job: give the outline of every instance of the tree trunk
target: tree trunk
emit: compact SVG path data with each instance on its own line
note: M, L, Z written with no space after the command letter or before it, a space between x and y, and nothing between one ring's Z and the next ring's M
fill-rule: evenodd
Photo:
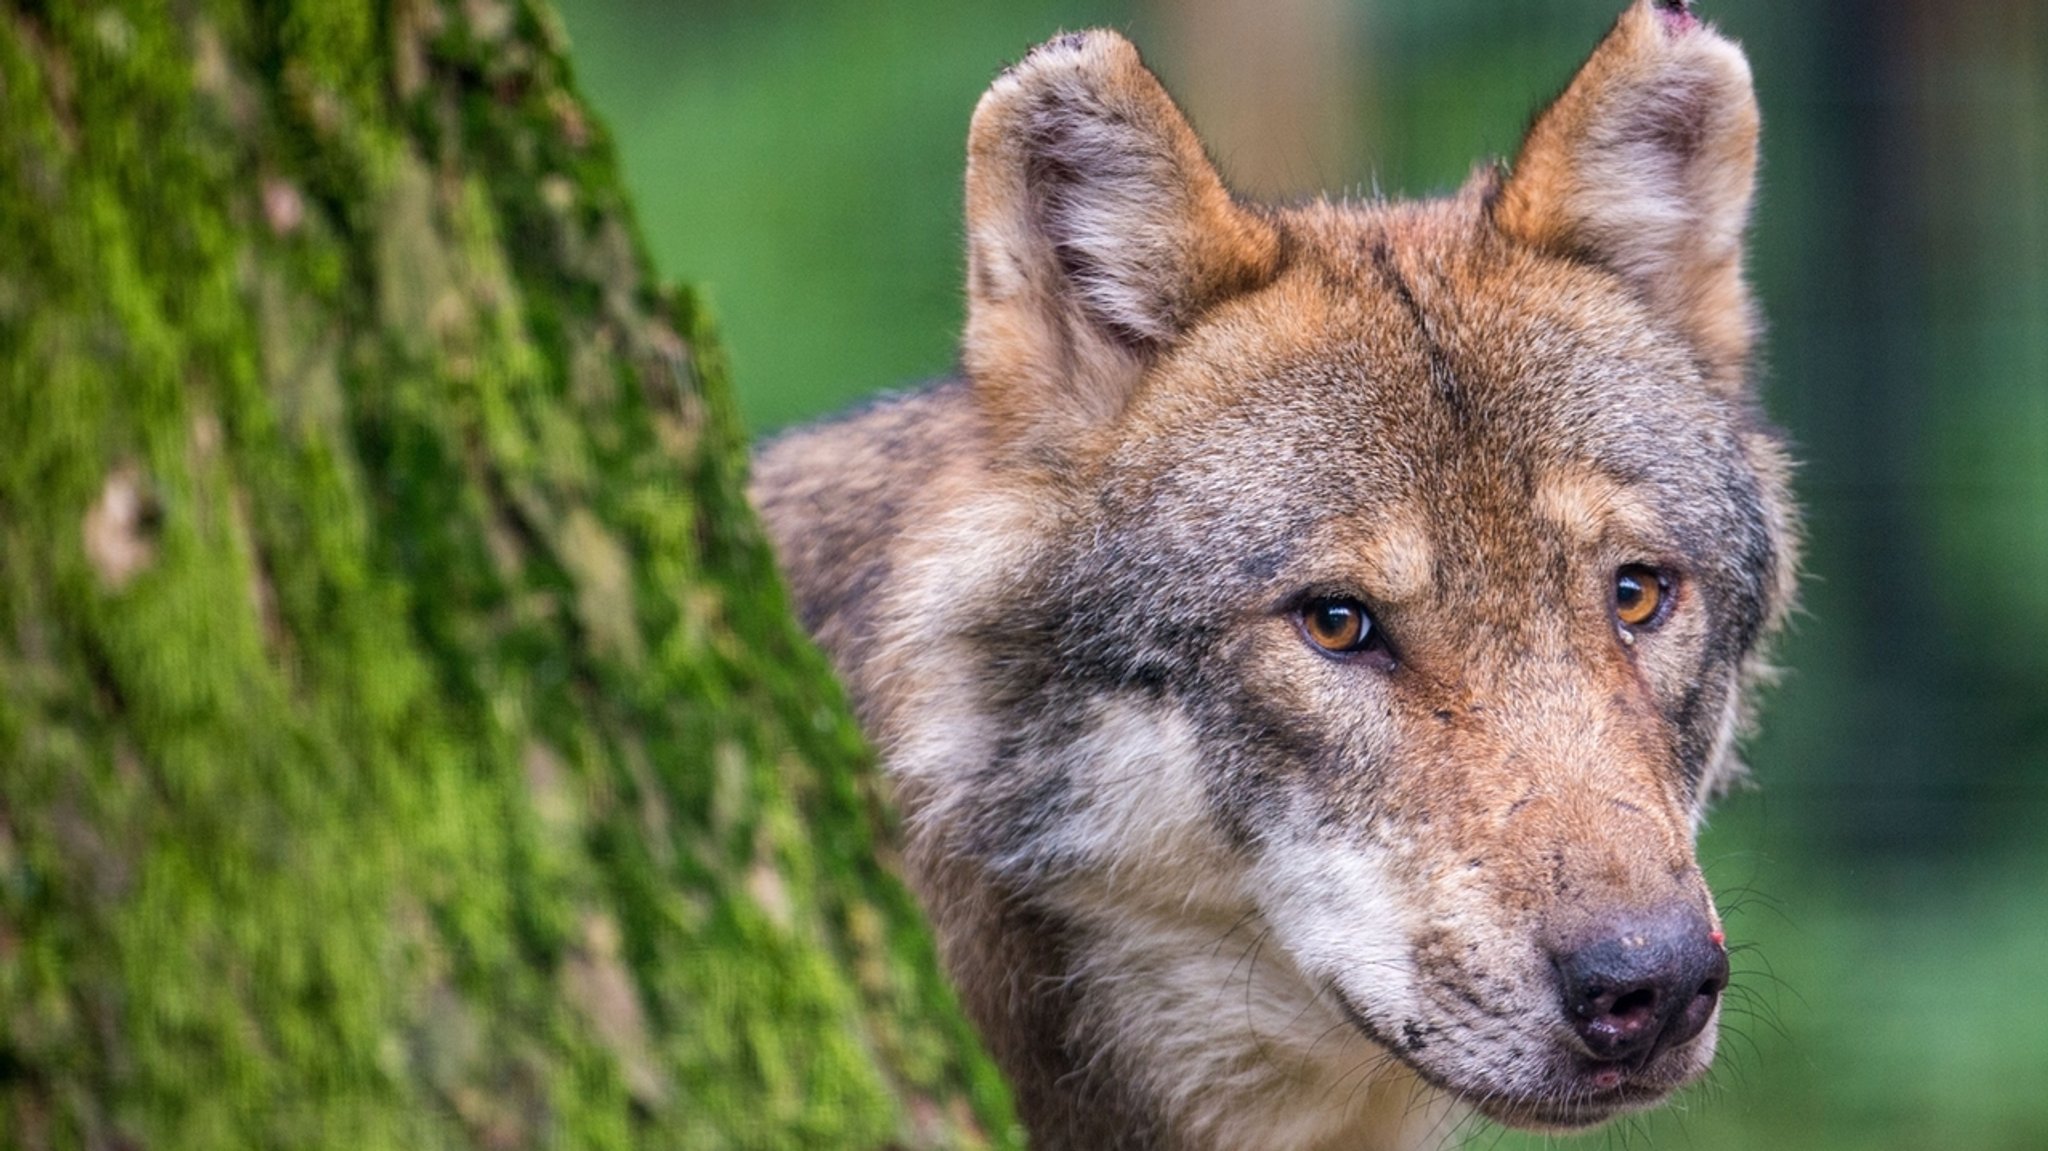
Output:
M605 137L573 94L553 14L516 0L0 1L0 1148L945 1147L1017 1143L1003 1088L953 1009L912 902L880 861L872 776L827 672L792 623L740 494L742 452L714 348L691 298L653 284Z

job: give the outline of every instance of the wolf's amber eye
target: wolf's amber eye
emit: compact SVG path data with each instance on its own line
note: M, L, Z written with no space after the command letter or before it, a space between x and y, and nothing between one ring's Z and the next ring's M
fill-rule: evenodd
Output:
M1322 598L1309 601L1300 610L1300 628L1308 640L1325 651L1338 654L1362 651L1377 645L1377 633L1370 616L1363 605L1355 600L1342 598Z
M1623 625L1632 628L1649 628L1661 622L1669 596L1669 582L1666 574L1646 565L1634 564L1621 567L1616 574L1614 588L1614 609L1616 617Z

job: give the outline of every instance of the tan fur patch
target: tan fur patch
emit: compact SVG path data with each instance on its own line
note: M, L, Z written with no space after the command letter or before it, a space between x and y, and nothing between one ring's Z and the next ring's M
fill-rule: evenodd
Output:
M1353 569L1363 591L1377 603L1392 604L1413 601L1427 594L1432 587L1437 554L1420 510L1406 507L1391 509L1387 515L1364 522L1340 521L1333 529L1326 550L1331 559Z
M1364 557L1385 597L1397 602L1416 598L1426 593L1431 585L1435 561L1432 545L1421 518L1411 513L1395 513L1376 534L1364 551Z
M1598 544L1617 528L1640 539L1652 534L1658 521L1654 509L1647 505L1637 492L1615 478L1589 468L1569 466L1548 471L1539 479L1534 504L1537 514L1557 526L1575 542L1584 545Z

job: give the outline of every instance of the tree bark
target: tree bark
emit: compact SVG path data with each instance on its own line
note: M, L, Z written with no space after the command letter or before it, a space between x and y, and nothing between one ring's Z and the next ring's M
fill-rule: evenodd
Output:
M1018 1144L1003 1087L953 1008L914 906L886 866L872 775L824 665L795 629L740 494L743 454L715 346L690 295L654 285L604 134L575 97L553 14L519 0L0 1L0 1148L949 1147Z

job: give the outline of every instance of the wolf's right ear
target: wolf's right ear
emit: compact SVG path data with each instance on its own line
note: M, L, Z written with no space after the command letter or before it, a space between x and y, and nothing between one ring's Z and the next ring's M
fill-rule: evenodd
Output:
M1116 417L1151 359L1214 304L1267 282L1279 266L1279 234L1268 221L1233 201L1188 123L1129 42L1111 31L1070 34L1041 46L998 78L976 108L969 137L966 198L969 305L962 360L1000 439L1029 456L1057 458L1074 438Z

